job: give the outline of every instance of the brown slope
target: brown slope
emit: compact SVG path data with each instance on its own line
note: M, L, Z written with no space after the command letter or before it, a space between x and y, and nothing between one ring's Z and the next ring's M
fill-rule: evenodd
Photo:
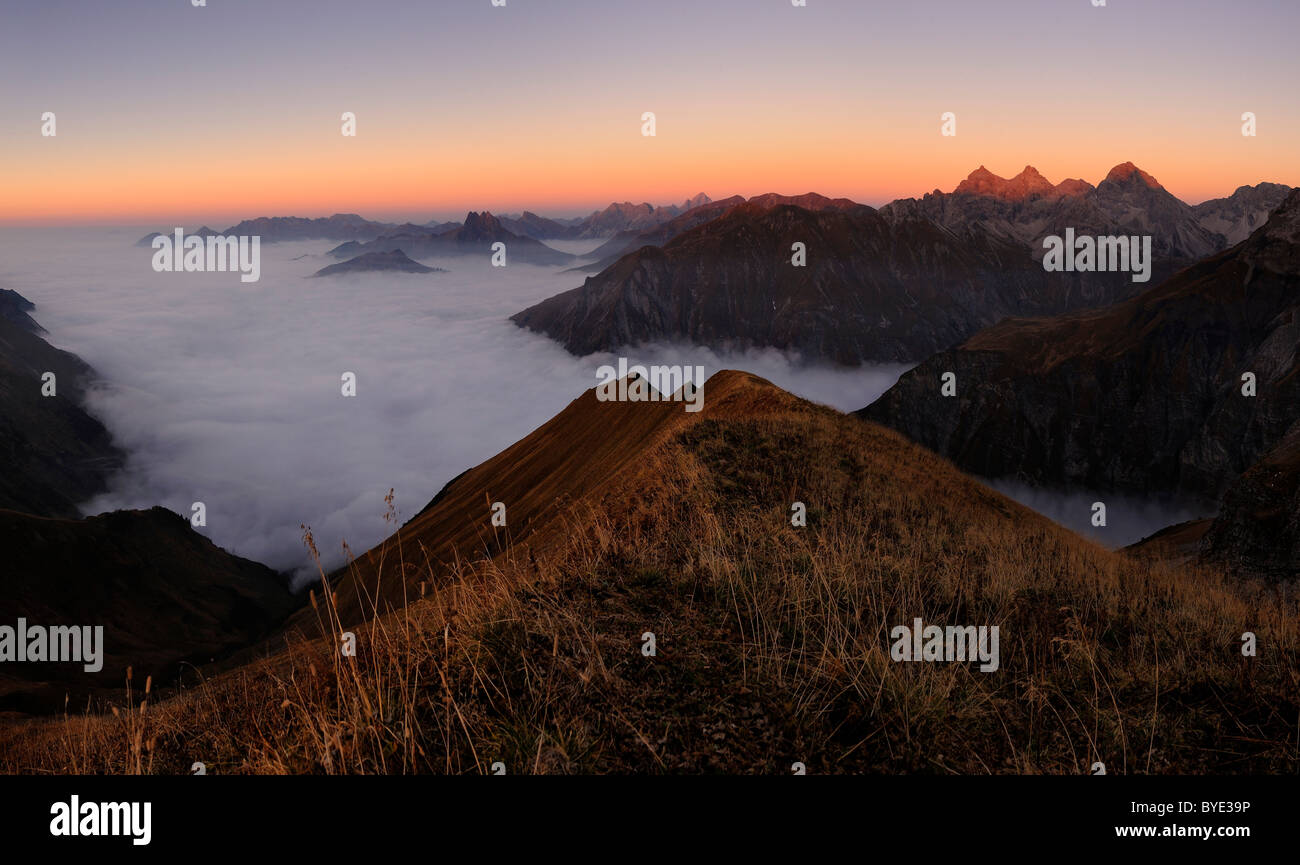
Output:
M796 757L814 773L1086 773L1097 759L1119 773L1293 772L1297 632L1294 603L1226 581L1214 571L1157 567L1103 550L988 489L894 432L800 400L750 375L721 372L706 384L705 412L667 422L647 403L608 416L580 398L497 471L549 467L537 480L560 489L574 449L600 446L599 431L623 440L636 457L592 455L617 476L587 479L586 511L531 536L552 538L535 560L523 544L459 573L459 584L382 621L360 626L355 663L325 640L210 680L208 686L148 709L149 731L163 730L149 763L154 772L185 772L198 752L227 772L485 773L500 759L511 773L742 772L788 774ZM48 771L70 760L120 772L131 765L112 718L0 729L0 770ZM991 624L1001 628L1001 664L997 672L977 672L972 665L896 663L890 659L890 629L917 617L934 624ZM1259 633L1260 660L1243 667L1238 639L1245 627ZM412 528L458 497L474 503L459 479ZM807 526L790 525L790 502L808 503ZM657 656L640 650L647 630L658 637ZM1110 689L1097 700L1098 670Z
M539 549L566 536L565 518L580 504L636 477L642 456L685 427L716 416L738 417L788 403L796 398L746 373L721 371L708 380L704 388L704 410L686 413L683 402L601 402L590 389L544 425L498 455L458 476L424 509L389 540L360 556L353 565L331 576L344 622L371 611L369 597L379 597L382 606L400 606L405 600L420 597L419 579L410 576L426 572L429 562L440 568L450 562L495 556L508 545ZM493 501L507 505L507 527L493 530L489 508ZM310 627L315 615L303 610L293 623ZM404 569L408 576L405 582L394 575Z

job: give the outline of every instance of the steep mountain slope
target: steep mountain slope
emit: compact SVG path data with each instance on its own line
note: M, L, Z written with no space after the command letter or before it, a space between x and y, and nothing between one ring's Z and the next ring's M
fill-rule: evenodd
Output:
M65 695L72 694L72 705L84 704L85 696L124 688L127 666L133 666L134 688L143 688L147 675L160 685L175 678L183 661L204 663L227 651L248 645L263 636L297 604L281 578L260 564L228 554L194 531L185 519L160 507L145 511L120 511L80 520L48 519L0 509L0 547L5 558L0 587L5 626L13 627L20 616L31 626L101 626L105 629L101 671L88 673L80 663L6 663L0 666L0 709L50 713L63 710Z
M962 238L926 220L884 219L867 206L812 211L787 204L768 208L748 202L676 237L662 248L646 247L631 253L577 289L559 294L511 317L518 325L547 334L577 355L660 339L681 339L717 347L769 346L799 352L806 358L853 364L865 361L904 361L919 358L951 345L1012 313L1060 311L1109 302L1133 291L1129 274L1045 274L1023 245L978 232ZM806 244L807 266L792 265L792 244Z
M695 415L685 412L682 402L600 402L592 390L583 395L553 419L495 457L455 478L417 515L402 527L390 542L366 553L332 579L344 621L369 610L372 597L394 606L420 594L418 586L399 579L379 579L382 573L418 571L421 565L494 555L510 543L540 544L544 538L562 536L565 514L572 513L574 504L628 470L646 449L652 448ZM706 405L726 404L733 391L746 385L747 378L733 374L709 381L706 391ZM488 517L493 501L506 504L507 528L493 528ZM313 617L304 611L295 621L309 623Z
M1278 444L1227 489L1220 514L1209 526L1205 538L1203 555L1207 560L1224 563L1235 572L1260 575L1277 579L1300 579L1300 420L1294 424Z
M185 772L197 752L226 772L490 773L499 761L510 774L602 772L788 774L795 761L821 773L1086 773L1101 760L1109 773L1294 772L1299 638L1295 602L1230 582L1214 571L1156 566L1100 549L981 485L892 431L805 402L749 374L722 371L707 380L703 412L687 414L678 403L602 403L589 391L535 433L454 481L399 534L338 575L296 622L312 637L270 658L209 678L204 688L152 703L140 716L149 772ZM135 766L116 717L0 727L0 769L127 771ZM894 659L892 631L919 618L928 625L1000 629L997 670L965 662L910 663ZM1237 645L1247 626L1262 649L1246 671ZM509 528L490 528L488 501L506 502ZM361 621L373 595L403 608ZM338 651L344 630L356 636L356 657Z
M26 314L34 305L14 292L3 301L13 313L0 316L0 506L48 516L77 516L77 506L104 490L106 478L121 464L123 455L116 449L106 428L82 408L85 387L94 374L78 357L50 346L39 334L39 326ZM54 373L55 396L43 396L44 374Z
M1006 321L974 336L958 348L937 355L910 372L860 415L892 426L968 470L984 476L1013 476L1030 481L1077 483L1095 489L1174 490L1217 498L1240 475L1278 444L1300 414L1300 193L1297 189L1248 240L1185 271L1137 297L1102 310L1050 319ZM941 398L937 384L944 372L955 372L958 397ZM1256 378L1257 397L1242 394L1247 373Z
M43 335L46 331L28 314L36 308L34 304L15 291L8 289L0 289L0 319L5 319L26 332Z
M330 254L339 258L346 259L373 252L388 253L399 250L413 259L475 256L487 261L493 253L492 246L498 242L506 244L507 264L514 262L544 265L561 265L574 260L573 256L556 250L530 237L521 236L508 231L496 217L487 212L480 213L470 212L461 226L441 234L419 230L386 234L367 242L348 242L330 250Z

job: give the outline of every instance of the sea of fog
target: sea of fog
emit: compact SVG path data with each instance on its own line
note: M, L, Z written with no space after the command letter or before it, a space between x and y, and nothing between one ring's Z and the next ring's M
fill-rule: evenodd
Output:
M582 285L584 275L515 263L503 269L464 259L429 262L450 272L430 274L372 274L306 279L328 263L329 241L261 245L261 281L242 284L238 273L154 273L151 249L133 245L148 229L22 229L0 228L0 288L12 288L38 305L33 315L49 332L49 341L84 358L107 383L91 395L89 407L109 428L129 459L108 493L85 504L86 513L159 505L188 516L195 501L206 505L206 536L233 552L307 579L312 576L299 525L310 525L328 568L342 562L342 541L359 552L387 535L384 496L392 487L400 520L415 515L447 481L533 431L596 382L596 368L617 356L573 357L549 339L515 327L508 316L558 292ZM707 375L724 368L748 370L809 399L849 411L865 406L895 382L905 367L872 367L850 370L805 365L774 350L722 355L702 348L655 346L622 351L633 363L702 364ZM357 396L341 396L341 375L356 374ZM600 245L592 241L555 245L578 255Z
M1056 489L1032 486L1008 479L981 479L983 483L1067 528L1104 546L1114 549L1132 544L1174 524L1214 516L1218 510L1213 504L1167 495L1149 496L1070 489ZM1096 503L1104 504L1105 525L1095 525L1094 520Z

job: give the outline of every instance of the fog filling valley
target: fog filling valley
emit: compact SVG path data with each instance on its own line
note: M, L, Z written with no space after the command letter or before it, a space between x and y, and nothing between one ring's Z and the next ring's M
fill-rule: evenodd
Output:
M151 249L134 246L146 228L0 230L0 287L14 289L38 305L33 313L51 343L81 356L103 379L89 397L89 410L103 421L129 457L107 492L84 505L85 513L160 505L188 517L195 501L206 505L205 535L229 551L293 573L298 586L318 576L302 541L302 523L311 527L326 569L343 564L343 541L358 553L387 537L384 495L393 488L399 522L416 514L450 479L524 437L598 382L596 368L624 356L632 363L701 364L707 376L726 368L748 370L806 398L848 411L866 406L896 381L905 365L846 369L804 364L773 349L724 354L698 347L653 345L575 359L550 339L512 325L508 316L556 293L582 285L584 274L519 264L497 269L472 258L427 261L450 272L429 274L379 273L305 279L334 260L325 254L334 241L262 244L261 281L242 284L237 273L154 273ZM1181 503L1038 489L994 480L989 485L1080 533L1111 547L1126 545L1173 523L1207 514ZM1108 527L1091 527L1091 502L1107 502ZM585 253L601 241L554 243L568 253ZM355 372L357 396L341 396L341 375Z
M1144 496L1123 493L1037 487L1009 479L980 479L983 483L1065 527L1104 546L1114 549L1132 544L1174 524L1215 516L1216 508L1208 503L1168 495ZM1094 525L1094 504L1099 502L1105 505L1105 526Z
M625 355L631 363L702 364L706 376L726 367L750 371L804 397L848 411L863 407L894 383L906 366L837 369L802 365L773 350L722 355L703 348L648 346L577 359L546 337L515 327L508 316L556 293L582 285L584 274L518 264L499 269L469 258L427 261L450 272L429 274L377 273L304 279L335 260L325 254L336 241L261 244L261 281L242 284L239 273L154 273L151 249L133 245L149 228L103 229L0 229L0 287L14 289L36 304L33 316L47 331L46 340L83 358L104 382L89 396L89 410L104 422L129 458L107 493L84 505L85 513L160 505L189 518L193 502L205 503L207 524L200 531L231 552L295 574L298 585L317 576L302 541L301 523L311 527L327 569L342 564L344 540L357 554L387 537L384 496L393 487L399 521L415 515L450 479L524 437L598 382L596 368ZM594 241L553 244L567 252L583 253L601 244ZM356 373L356 397L341 396L342 373Z

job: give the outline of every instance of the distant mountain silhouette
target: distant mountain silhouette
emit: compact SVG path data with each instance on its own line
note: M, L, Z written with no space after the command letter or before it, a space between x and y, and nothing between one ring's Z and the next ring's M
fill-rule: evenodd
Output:
M371 221L352 213L340 213L324 218L282 217L262 217L244 220L219 232L203 225L199 230L185 232L188 236L259 236L264 243L317 239L336 240L370 239L385 233L409 228L423 228L418 226ZM137 242L136 246L150 246L154 238L161 234L170 235L170 231L150 233Z
M645 203L637 205L630 202L614 203L602 210L594 212L569 229L565 236L574 239L585 239L609 237L625 231L646 231L711 201L707 195L701 193L683 202L682 206L672 205L658 207Z
M512 262L545 265L561 265L574 260L573 256L554 249L530 237L521 236L507 230L497 218L488 212L470 212L461 226L441 234L424 230L399 232L383 235L369 242L348 242L329 251L331 255L341 258L351 258L365 253L401 251L412 259L469 256L479 256L485 261L493 254L492 246L499 242L506 244L507 265Z
M430 267L415 262L399 249L387 252L369 252L351 258L344 262L324 267L316 272L312 277L321 277L342 274L369 272L399 272L423 274L446 271Z
M561 239L569 235L572 226L542 217L526 210L520 216L513 218L503 216L499 217L501 224L509 231L517 235L529 237L536 240Z
M575 267L574 271L599 272L616 262L621 256L646 246L662 246L684 232L719 217L734 207L747 201L740 195L721 200L705 202L651 229L624 230L584 257L596 259L594 263ZM823 210L843 210L855 208L858 204L847 199L830 199L815 193L793 196L770 193L749 198L750 203L766 208L782 204L788 204L814 211Z
M170 238L174 235L172 231L164 232L151 232L138 240L135 245L138 247L152 247L155 238L162 236ZM219 236L223 233L215 230L205 225L193 231L185 230L185 236L195 236L205 238L212 236Z

